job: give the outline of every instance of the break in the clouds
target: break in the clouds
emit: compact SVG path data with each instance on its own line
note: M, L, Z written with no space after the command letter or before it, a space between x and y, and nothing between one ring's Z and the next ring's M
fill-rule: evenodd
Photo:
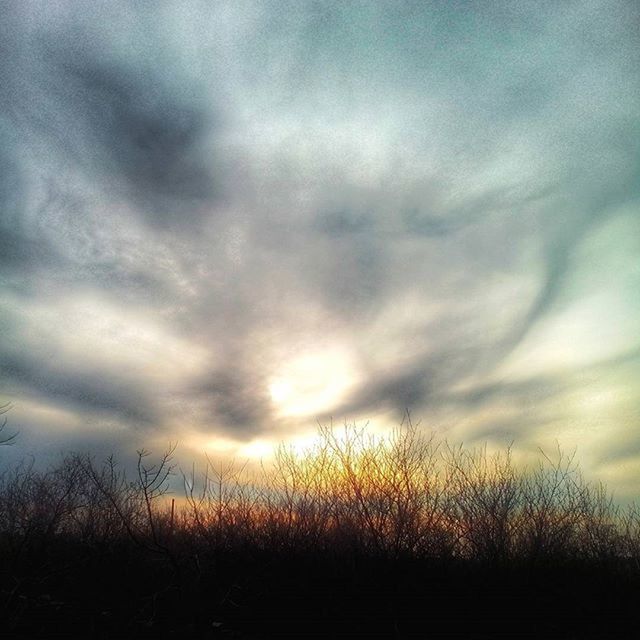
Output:
M31 448L96 446L125 450L145 441L179 440L191 448L271 441L312 429L316 419L369 419L380 425L396 423L406 409L427 424L466 439L515 443L523 451L555 442L578 449L584 464L625 496L640 493L640 174L640 49L638 4L624 1L538 2L106 2L17 0L0 3L0 283L2 294L0 392L15 405L10 419Z

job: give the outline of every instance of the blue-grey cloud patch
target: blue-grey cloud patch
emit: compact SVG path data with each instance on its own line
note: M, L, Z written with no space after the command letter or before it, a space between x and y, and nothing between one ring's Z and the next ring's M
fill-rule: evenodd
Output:
M269 402L264 389L264 384L254 372L243 370L241 366L230 364L222 369L211 374L194 389L196 396L207 398L206 407L211 415L215 415L221 428L233 436L244 439L257 434L267 427L272 416Z
M24 236L24 196L25 192L24 177L18 150L19 145L17 133L6 119L0 117L0 260L5 269L14 269L18 267L27 265L39 256L46 253L46 249L36 240Z
M47 398L54 403L84 411L100 413L119 417L130 422L131 426L142 424L158 424L161 416L142 388L138 388L128 380L120 379L118 372L84 369L76 363L64 363L58 364L47 359L44 353L36 360L29 356L23 356L5 351L1 354L3 366L1 377L3 388L17 394L24 393L41 398Z
M187 225L199 206L214 199L218 186L214 168L216 158L206 158L206 151L202 147L212 123L212 116L181 95L178 89L169 90L159 70L137 70L122 68L108 62L87 60L77 61L62 59L56 70L70 104L64 106L86 122L89 149L87 154L94 165L94 170L104 180L125 183L127 190L139 204L146 218L159 226L170 224Z

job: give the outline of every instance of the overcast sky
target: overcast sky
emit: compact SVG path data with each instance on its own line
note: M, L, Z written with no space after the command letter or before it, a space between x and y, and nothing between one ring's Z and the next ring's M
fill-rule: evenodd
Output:
M370 420L374 428L397 424L405 410L453 439L509 443L523 451L552 446L575 447L584 467L625 497L640 495L640 7L636 1L524 2L326 1L130 2L0 0L0 394L13 403L9 424L21 434L10 455L82 448L122 452L179 439L182 455L203 450L260 453L270 442L312 431L317 420Z

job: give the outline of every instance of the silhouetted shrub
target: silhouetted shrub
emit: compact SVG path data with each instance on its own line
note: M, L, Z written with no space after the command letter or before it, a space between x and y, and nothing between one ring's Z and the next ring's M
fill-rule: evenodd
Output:
M317 443L302 453L281 444L272 462L257 470L232 461L218 466L207 459L204 469L183 476L184 496L168 497L170 478L177 479L171 448L154 463L146 451L138 451L138 464L132 477L112 458L99 462L90 456L68 455L52 468L41 472L23 461L0 475L0 603L9 631L34 635L46 633L56 619L67 632L75 624L88 625L103 637L140 636L159 628L214 638L219 618L239 625L270 616L268 606L295 602L300 616L357 618L388 615L398 624L427 614L441 620L457 600L480 616L471 600L476 597L489 608L496 593L507 599L515 594L555 613L548 618L560 629L564 608L542 599L579 580L565 606L571 615L603 596L605 584L618 596L602 612L621 607L640 582L640 515L637 507L619 509L603 486L585 482L572 455L542 453L536 467L517 467L509 449L499 452L450 445L407 421L387 437L376 437L357 425L320 426ZM511 603L513 616L526 616L526 606Z

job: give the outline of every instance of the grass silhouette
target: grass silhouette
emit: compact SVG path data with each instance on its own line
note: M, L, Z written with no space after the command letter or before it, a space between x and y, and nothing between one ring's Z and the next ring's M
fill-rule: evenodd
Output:
M619 508L604 487L584 481L573 455L541 453L535 467L516 466L509 449L490 454L486 447L452 446L407 420L387 437L375 437L357 425L319 426L317 443L302 452L281 444L271 464L256 472L232 461L218 466L208 459L204 469L180 475L173 462L173 447L156 460L142 450L133 476L111 458L101 462L88 455L69 454L56 466L41 472L25 462L3 471L0 481L0 603L5 634L14 637L150 637L239 638L320 637L597 638L622 637L639 622L636 603L640 590L640 512L637 507ZM171 476L183 478L184 496L171 496L167 493Z

